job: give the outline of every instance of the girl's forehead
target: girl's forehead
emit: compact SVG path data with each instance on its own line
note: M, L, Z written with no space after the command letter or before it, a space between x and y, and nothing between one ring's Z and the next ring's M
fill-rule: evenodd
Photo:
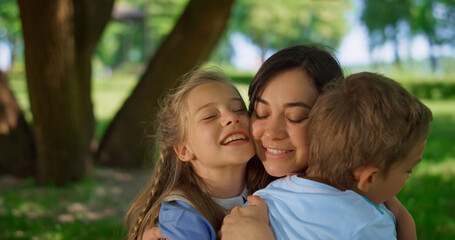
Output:
M203 96L210 96L217 97L217 94L228 95L232 95L239 96L239 95L234 86L228 83L220 81L212 81L210 82L204 83L197 86L190 91L188 95L194 98L200 98L204 97L200 94L206 94Z
M202 84L192 89L187 96L186 102L188 107L191 109L192 108L205 105L205 104L216 103L224 102L228 100L235 99L241 99L240 95L233 86L228 83L221 82L217 82L213 81L215 82L210 82Z

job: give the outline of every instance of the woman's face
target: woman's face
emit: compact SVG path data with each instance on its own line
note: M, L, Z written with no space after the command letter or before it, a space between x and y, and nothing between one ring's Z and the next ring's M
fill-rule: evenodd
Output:
M304 71L300 69L292 69L283 72L271 78L263 87L262 91L260 91L255 105L255 110L252 114L251 119L251 131L257 153L268 173L273 176L278 177L289 175L303 171L307 167L308 153L308 142L307 133L308 117L311 109L315 101L318 96L318 92L313 83L313 79Z

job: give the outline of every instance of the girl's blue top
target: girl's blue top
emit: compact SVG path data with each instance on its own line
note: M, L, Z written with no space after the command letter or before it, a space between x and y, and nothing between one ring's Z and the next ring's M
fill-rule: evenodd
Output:
M204 218L200 212L185 202L178 200L172 200L174 201L163 202L160 209L159 220L157 224L160 229L163 236L173 240L187 240L191 239L206 240L216 240L216 234L210 223Z

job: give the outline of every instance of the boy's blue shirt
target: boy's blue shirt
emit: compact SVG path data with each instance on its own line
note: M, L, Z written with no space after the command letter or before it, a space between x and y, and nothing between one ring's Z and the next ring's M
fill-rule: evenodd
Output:
M362 196L350 190L345 191L341 191L329 185L298 177L297 174L273 181L267 188L258 191L254 194L264 199L268 206L269 210L269 217L273 231L277 239L387 239L396 239L396 229L395 219L392 213L386 208L384 204L377 206L367 200Z

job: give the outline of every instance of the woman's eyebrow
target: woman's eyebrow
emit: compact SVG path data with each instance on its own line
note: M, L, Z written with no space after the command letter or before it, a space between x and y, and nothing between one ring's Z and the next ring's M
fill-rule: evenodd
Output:
M288 107L302 107L310 109L313 108L307 104L303 102L289 102L291 103L287 103L283 106ZM269 104L266 100L259 98L256 101L256 102L261 103L266 105L270 105Z
M257 102L267 105L269 105L269 104L266 100L259 98L257 98L256 101Z
M288 107L302 107L310 109L313 108L307 104L303 102L290 102L292 103L287 103L283 106Z

